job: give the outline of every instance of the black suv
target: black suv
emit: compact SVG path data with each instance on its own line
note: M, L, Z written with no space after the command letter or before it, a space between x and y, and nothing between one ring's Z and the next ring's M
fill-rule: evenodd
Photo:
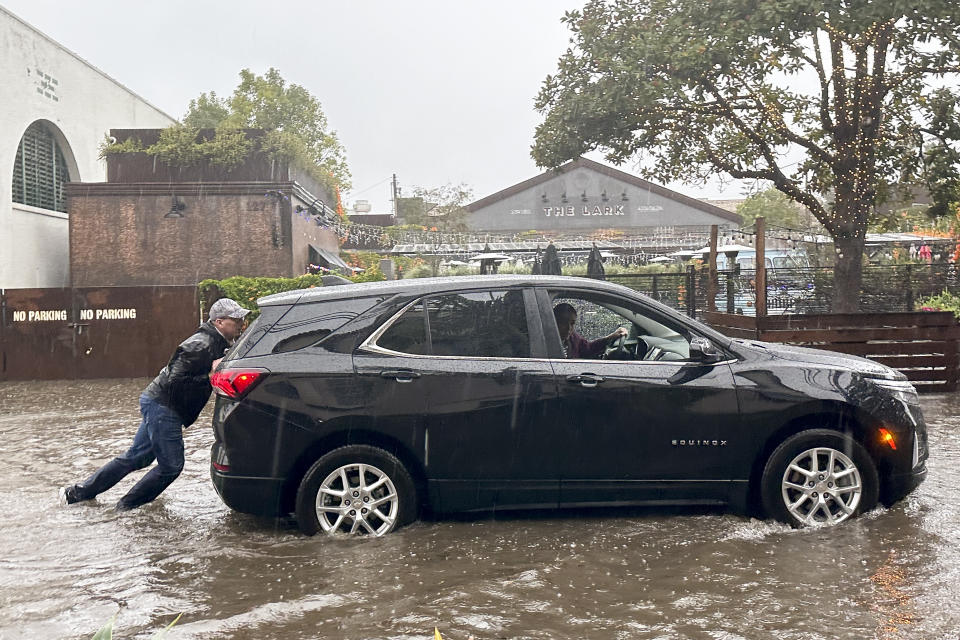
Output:
M328 286L267 296L258 302L262 311L211 378L217 393L211 475L224 503L238 511L272 516L295 513L301 531L381 535L416 519L423 508L435 513L497 509L670 504L727 505L744 513L754 510L796 526L833 524L905 496L926 477L926 430L915 390L902 374L866 359L824 351L728 338L627 288L595 280L565 277L484 276ZM562 340L553 309L564 302L576 311L575 336Z

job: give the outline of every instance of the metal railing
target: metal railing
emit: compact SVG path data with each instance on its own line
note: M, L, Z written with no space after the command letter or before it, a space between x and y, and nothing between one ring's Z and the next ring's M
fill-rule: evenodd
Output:
M960 269L952 263L864 266L859 308L865 313L899 312L919 310L919 302L944 290L960 295ZM830 313L835 288L833 268L812 268L767 268L767 315ZM705 269L692 266L684 273L606 275L606 280L628 286L692 317L700 317L708 308L709 272ZM716 311L756 316L756 271L735 269L730 271L718 271L713 299Z

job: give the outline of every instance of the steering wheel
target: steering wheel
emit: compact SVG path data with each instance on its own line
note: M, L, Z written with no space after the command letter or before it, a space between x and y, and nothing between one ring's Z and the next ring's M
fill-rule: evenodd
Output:
M637 336L637 343L633 352L627 347L626 342L629 333L625 333L617 341L612 349L604 355L604 359L613 360L635 360L643 356L639 355L646 352L646 343ZM643 352L640 351L642 344Z

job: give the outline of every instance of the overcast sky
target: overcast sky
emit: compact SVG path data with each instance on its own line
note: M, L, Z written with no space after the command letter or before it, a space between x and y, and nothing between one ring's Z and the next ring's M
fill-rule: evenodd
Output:
M568 46L569 32L559 21L565 11L584 5L576 0L512 0L458 1L444 0L333 2L327 0L255 2L246 1L176 0L154 3L125 0L0 0L2 5L170 115L180 119L192 98L211 89L224 97L232 93L242 67L261 73L274 66L288 82L302 85L319 99L329 122L345 147L354 189L344 195L345 206L360 198L372 201L374 212L390 212L390 178L395 172L405 194L415 186L434 187L450 183L466 183L478 199L541 173L528 154L539 118L532 105L544 77L555 70L558 58ZM738 197L739 186L698 188L669 185L693 197Z

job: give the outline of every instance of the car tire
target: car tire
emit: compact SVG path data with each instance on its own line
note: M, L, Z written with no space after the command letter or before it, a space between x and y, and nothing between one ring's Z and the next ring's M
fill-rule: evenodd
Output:
M810 429L791 436L777 447L766 462L761 481L761 502L766 515L796 527L830 525L837 524L874 508L878 502L879 484L876 466L864 447L848 435L826 429Z
M345 534L382 536L415 520L418 512L418 497L412 478L402 463L392 454L379 448L367 445L350 445L334 449L317 460L306 473L299 486L296 499L296 517L300 530L308 535L324 532L331 535Z

